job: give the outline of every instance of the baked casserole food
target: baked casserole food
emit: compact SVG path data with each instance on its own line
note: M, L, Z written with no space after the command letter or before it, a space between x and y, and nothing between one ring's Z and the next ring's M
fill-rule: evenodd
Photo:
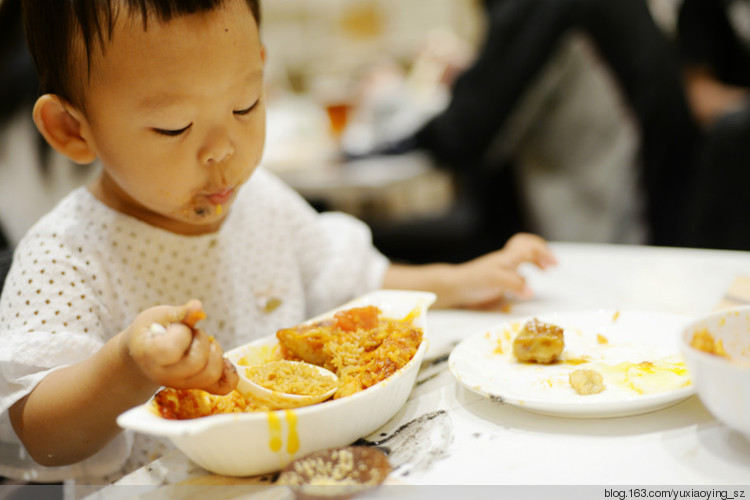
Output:
M401 320L385 317L380 309L374 306L365 306L339 311L330 318L316 322L279 330L276 335L280 345L270 362L281 359L304 362L324 367L333 372L339 377L339 386L333 398L340 398L359 392L388 378L409 362L415 354L422 340L422 329L414 325L411 314ZM276 410L265 403L243 395L236 390L225 396L218 396L199 390L183 390L164 388L155 396L154 401L157 410L162 417L170 419L190 419L216 414Z

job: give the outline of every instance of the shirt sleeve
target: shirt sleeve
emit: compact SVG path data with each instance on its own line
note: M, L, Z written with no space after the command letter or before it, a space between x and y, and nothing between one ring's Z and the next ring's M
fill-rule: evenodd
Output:
M358 296L382 287L384 276L390 264L387 258L378 251L373 244L371 230L364 222L344 213L336 212L318 213L297 193L278 179L265 172L256 172L268 177L265 189L272 189L274 194L270 197L285 214L285 222L292 234L298 263L305 289L306 315L310 317L330 310Z
M382 287L385 273L391 263L373 246L370 229L362 222L346 214L337 212L319 214L316 226L317 238L320 251L312 263L315 274L308 287L308 315L313 316L334 308L351 299Z
M86 359L99 350L105 342L104 327L100 320L102 313L100 297L103 292L97 281L97 272L92 261L87 258L87 249L63 238L55 231L42 228L31 232L18 244L0 301L0 444L8 453L3 453L0 462L0 474L27 480L52 481L116 470L128 456L131 437L122 436L115 439L97 455L70 467L44 467L37 464L30 458L11 426L7 411L13 404L31 392L38 383L53 371Z

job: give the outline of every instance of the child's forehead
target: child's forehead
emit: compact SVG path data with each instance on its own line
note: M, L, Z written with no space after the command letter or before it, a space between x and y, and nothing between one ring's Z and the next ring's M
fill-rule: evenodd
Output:
M151 9L131 5L131 2L120 1L116 2L119 6L101 17L105 25L97 27L100 44L88 42L89 54L98 58L107 57L110 53L124 50L136 53L144 51L147 57L154 46L158 47L163 42L171 44L176 47L190 47L192 39L208 32L220 33L229 31L242 32L259 43L257 26L254 17L245 0L227 0L213 8L187 13L177 13L167 19ZM191 53L177 54L181 58L191 57Z
M99 4L99 11L91 19L94 25L83 28L86 43L89 53L96 49L95 44L103 53L119 32L131 33L157 31L161 28L183 24L181 21L188 19L195 25L199 23L206 24L226 22L227 18L232 19L239 15L243 19L257 27L255 17L246 0L219 0L211 6L191 11L187 10L168 10L161 11L152 6L158 2L124 0L113 0ZM217 12L230 12L231 16L218 16ZM97 38L99 43L94 43Z
M138 108L166 108L164 96L184 102L195 96L200 97L212 92L231 92L257 86L256 82L262 82L262 48L254 18L243 0L229 0L224 7L211 11L175 17L165 22L155 19L144 26L142 19L132 13L121 13L114 25L112 35L106 39L106 44L92 53L89 82L85 100L90 104L101 103L116 94L123 97L134 105L146 98L150 101ZM158 106L153 106L152 100L157 100ZM244 11L237 12L238 7Z

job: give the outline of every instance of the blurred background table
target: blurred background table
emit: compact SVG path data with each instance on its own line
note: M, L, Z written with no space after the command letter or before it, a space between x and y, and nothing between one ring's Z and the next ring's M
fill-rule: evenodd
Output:
M750 484L750 441L716 421L695 395L669 408L636 416L601 419L579 419L544 416L484 398L461 387L447 369L447 356L459 340L510 320L545 312L601 309L634 309L697 316L709 313L721 303L737 278L750 275L750 253L634 246L557 243L552 244L560 265L543 273L528 269L527 277L536 294L532 300L514 304L507 313L448 310L430 311L428 319L429 349L411 398L390 422L365 439L388 446L395 469L389 482L416 485L603 485L598 498L604 498L604 486L631 485L717 486ZM239 479L216 476L191 463L177 450L104 489L94 498L192 498L196 491L182 486L213 484L222 498L249 498L254 494L283 498L286 493L275 487L258 492L251 484L271 484L272 476ZM748 298L734 294L731 305L741 305Z

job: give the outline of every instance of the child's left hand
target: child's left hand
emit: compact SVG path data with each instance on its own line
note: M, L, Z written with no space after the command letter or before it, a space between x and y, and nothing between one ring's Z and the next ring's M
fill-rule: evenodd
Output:
M477 309L495 309L504 305L508 297L527 298L531 297L532 293L524 278L517 270L522 263L531 263L541 269L556 265L557 261L543 238L529 233L518 233L508 240L503 248L454 267L455 279L450 299L451 307L463 307Z

